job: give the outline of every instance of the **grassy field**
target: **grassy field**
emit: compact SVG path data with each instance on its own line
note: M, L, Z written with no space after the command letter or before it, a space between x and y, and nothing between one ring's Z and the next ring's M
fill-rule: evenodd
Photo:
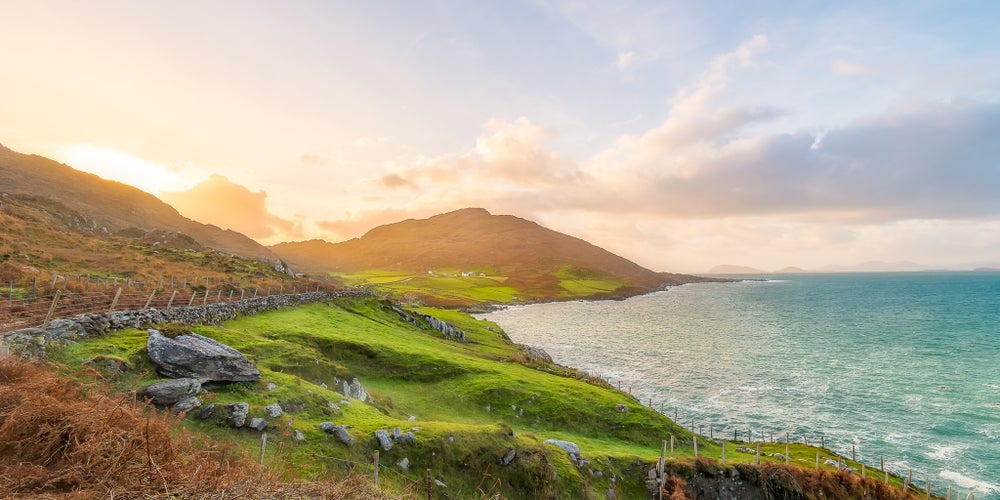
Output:
M468 305L478 303L511 303L558 299L590 298L606 296L627 285L624 281L584 272L565 266L551 275L551 280L558 284L556 293L541 293L529 283L519 283L513 286L507 276L497 275L488 269L478 270L437 269L432 272L412 273L398 271L376 270L345 274L330 274L335 279L351 286L369 286L382 293L405 302L421 302L437 305Z
M214 388L201 399L218 404L243 401L251 405L251 416L263 416L262 407L277 402L296 409L271 422L266 462L292 465L307 478L367 471L378 446L372 432L378 429L415 429L415 444L399 444L381 453L380 462L387 468L380 481L393 490L408 491L423 478L427 468L448 487L442 490L450 498L467 498L500 493L509 498L570 497L613 489L622 498L643 497L645 472L660 454L661 442L672 435L676 440L674 461L693 460L692 434L629 396L573 370L529 359L493 324L458 312L424 308L415 311L449 321L467 333L467 342L446 339L438 332L402 321L386 302L360 299L317 304L245 317L217 326L189 327L194 331L233 346L256 361L262 373L261 381ZM128 371L102 374L121 391L145 386L158 378L145 356L146 331L126 330L69 346L60 355L66 366L104 366L106 358L125 361ZM232 428L188 417L184 420L189 428L254 449L259 443L259 432ZM358 377L371 397L370 404L346 398L334 390L350 377ZM577 442L589 464L577 467L561 449L543 443L547 438ZM325 420L348 426L356 444L350 448L318 429ZM793 462L812 468L816 451L833 458L828 451L797 444L792 446ZM699 437L699 454L721 459L721 446ZM750 463L754 455L735 451L738 445L730 443L727 456L729 463ZM497 462L513 448L517 457L506 467ZM764 453L784 453L783 445L765 445ZM291 438L296 429L307 437L300 443ZM396 464L405 457L410 463L408 472ZM171 324L166 330L183 330L189 328ZM784 461L766 455L763 460Z

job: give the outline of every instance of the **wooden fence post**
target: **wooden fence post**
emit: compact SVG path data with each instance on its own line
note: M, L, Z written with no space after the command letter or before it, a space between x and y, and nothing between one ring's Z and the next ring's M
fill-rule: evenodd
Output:
M222 290L221 288L218 290L216 303L222 302L221 301Z
M57 290L53 298L53 300L48 311L41 328L46 329L55 311L60 297L63 291Z
M206 289L203 299L203 304L201 305L207 305L207 303L209 291Z
M815 465L815 470L819 470L820 466L820 452L818 451L816 452Z
M254 293L253 298L257 298L258 292L259 292L259 288L255 288L255 289Z
M191 307L193 304L194 300L196 296L196 291L193 291L192 289L191 298L190 296L188 307Z
M724 439L722 442L722 463L725 467L726 463L726 442Z
M823 449L825 449L825 436L821 435L821 444L820 448Z
M166 307L167 308L169 309L172 305L177 294L178 293L176 289L173 291L171 296Z
M261 465L264 463L265 453L267 442L267 433L263 432L261 435L259 462Z
M115 308L116 308L122 294L123 288L119 287L116 292L109 309L109 313L110 313L114 312Z
M852 444L852 452L851 450L852 457L852 461L857 461L856 458L856 453L855 446L856 445Z
M785 453L785 464L789 466L790 460L790 451L789 434L790 433L786 432Z
M670 456L672 457L674 454L674 437L671 433L670 440Z
M377 449L374 453L374 485L378 485L379 467L379 452Z
M861 466L861 473L862 479L866 479L866 465L862 463Z
M150 295L147 300L143 309L149 309L150 306L156 294L157 290L153 289Z
M232 302L233 297L235 290L233 290L231 289L228 300L228 302Z
M432 500L432 496L433 492L432 488L433 484L431 469L426 469L426 476L427 498L428 500Z
M761 444L759 441L756 446L756 464L760 466L761 460Z
M241 289L241 293L240 300L242 300L244 299L246 290L245 289Z
M13 298L13 281L12 279L9 283L9 297L8 302L9 300L9 306L13 307L12 306Z
M693 440L693 444L694 454L695 458L698 458L698 443L697 436L694 436Z

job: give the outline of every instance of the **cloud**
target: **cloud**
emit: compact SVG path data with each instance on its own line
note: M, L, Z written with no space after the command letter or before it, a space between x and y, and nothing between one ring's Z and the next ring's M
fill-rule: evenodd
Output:
M843 59L837 59L830 64L830 71L834 74L840 76L845 76L849 77L862 75L873 72L872 68L856 63L847 61Z
M223 176L215 174L189 190L176 192L163 192L160 197L188 218L240 232L252 238L268 239L276 237L283 238L299 238L303 237L301 224L275 216L268 211L266 204L267 194L263 191L253 192L241 185L232 182Z
M417 185L401 176L397 173L390 173L385 175L378 180L378 183L384 187L391 189L397 189L404 188L414 190L418 189Z
M636 62L635 52L630 51L619 52L616 63L616 67L620 72L624 72L631 68Z

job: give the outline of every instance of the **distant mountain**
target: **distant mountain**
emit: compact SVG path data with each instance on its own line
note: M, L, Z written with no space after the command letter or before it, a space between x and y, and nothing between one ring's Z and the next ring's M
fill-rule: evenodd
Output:
M22 195L48 199L80 215L79 229L96 233L113 234L123 231L144 232L155 230L166 233L180 233L207 247L250 258L274 260L275 256L269 249L240 233L197 222L182 216L172 207L150 194L128 185L103 179L95 175L76 170L66 165L40 156L21 154L0 145L0 192L12 195Z
M587 242L543 227L534 222L508 215L493 215L481 208L468 208L419 220L411 219L374 228L360 238L338 243L316 240L278 244L270 248L294 267L317 272L350 273L373 270L387 270L420 273L437 270L472 271L505 276L503 284L533 297L557 297L562 291L559 282L567 277L619 281L622 285L611 294L621 296L660 288L666 285L705 280L697 277L654 272Z
M708 272L710 274L768 274L768 272L763 270L747 266L733 265L718 265L711 268Z
M799 267L789 266L775 271L774 273L805 273L809 272Z

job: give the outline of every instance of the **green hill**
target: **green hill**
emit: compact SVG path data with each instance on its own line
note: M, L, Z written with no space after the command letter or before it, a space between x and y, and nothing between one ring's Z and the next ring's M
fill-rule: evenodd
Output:
M336 275L351 283L381 285L402 296L415 295L435 304L462 305L478 302L509 302L519 300L547 300L571 298L603 298L622 297L650 291L669 285L704 280L698 277L655 272L580 239L545 228L536 223L510 215L493 215L483 209L468 208L420 220L408 220L374 228L360 238L338 243L317 240L277 244L270 248L297 268Z

